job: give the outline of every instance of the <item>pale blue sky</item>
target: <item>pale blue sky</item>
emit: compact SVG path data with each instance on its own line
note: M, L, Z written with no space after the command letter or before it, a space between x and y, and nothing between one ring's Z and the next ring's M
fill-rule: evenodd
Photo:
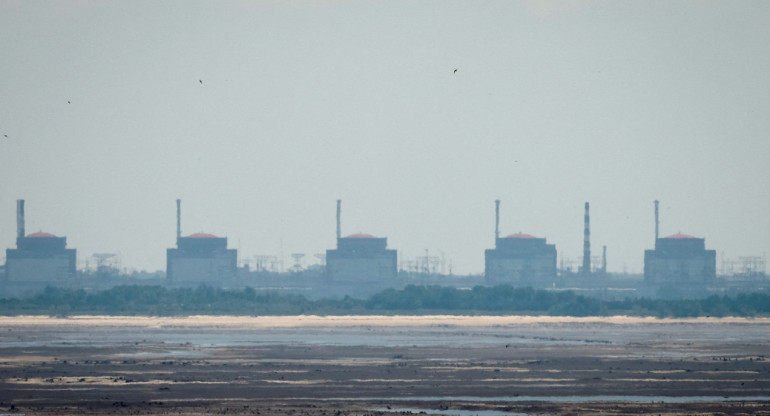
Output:
M653 199L661 199L661 234L681 232L705 238L707 247L729 257L761 255L770 249L770 140L770 3L763 1L262 1L0 1L0 135L0 196L0 248L15 245L15 199L27 199L27 232L42 230L66 237L81 259L97 252L120 252L124 267L153 270L165 268L165 249L175 244L175 198L183 199L183 235L203 231L225 236L242 257L264 254L308 253L308 257L334 247L335 199L343 199L343 234L363 232L386 237L401 259L442 251L457 273L483 273L483 249L493 247L494 199L501 199L501 233L527 232L556 244L560 258L577 259L582 255L583 202L591 202L594 254L607 244L610 271L642 272L643 250L653 247Z

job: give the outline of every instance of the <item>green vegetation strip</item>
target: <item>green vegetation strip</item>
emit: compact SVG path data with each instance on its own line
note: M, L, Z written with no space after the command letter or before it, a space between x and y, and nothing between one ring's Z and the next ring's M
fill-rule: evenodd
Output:
M161 286L117 286L101 292L48 287L39 295L22 299L0 299L0 315L41 315L64 316L72 314L85 315L173 316L202 314L215 315L244 315L249 316L310 314L323 315L412 314L499 315L508 314L566 316L609 316L616 315L670 317L770 316L770 295L764 293L742 294L731 296L713 296L702 299L680 300L661 300L642 298L608 301L582 296L569 291L558 292L506 286L488 287L477 286L470 291L438 286L408 286L402 290L389 289L365 299L352 298L308 300L305 296L259 292L250 287L240 290L226 290L210 287L168 289Z

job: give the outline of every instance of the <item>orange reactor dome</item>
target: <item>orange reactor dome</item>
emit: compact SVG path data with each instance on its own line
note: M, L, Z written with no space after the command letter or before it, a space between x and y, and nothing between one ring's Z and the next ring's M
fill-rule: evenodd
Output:
M56 238L58 237L52 234L40 231L28 235L25 237L32 238Z
M685 234L681 233L677 233L664 238L671 239L692 239L697 238L690 235Z
M205 233L199 232L201 233L197 233L189 235L187 238L220 238L212 234Z
M352 234L344 238L366 238L364 239L377 238L374 236L369 234L361 233L355 233L357 234Z
M538 238L529 234L519 232L517 233L511 234L505 237L508 238L529 239Z

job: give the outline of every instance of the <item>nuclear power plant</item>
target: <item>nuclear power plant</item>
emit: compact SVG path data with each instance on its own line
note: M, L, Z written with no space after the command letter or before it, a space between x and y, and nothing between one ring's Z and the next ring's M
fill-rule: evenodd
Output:
M246 262L239 268L237 250L228 248L228 238L202 232L182 236L181 200L176 200L176 245L167 249L165 277L155 275L143 278L102 271L104 264L99 263L100 273L77 269L76 250L66 248L66 238L40 231L27 235L25 229L24 200L17 200L16 248L6 249L6 261L0 272L0 297L28 295L40 292L48 286L97 290L125 284L150 284L171 287L197 287L202 285L231 289L249 287L259 290L301 294L311 297L368 296L388 288L399 289L409 285L438 285L469 289L481 285L492 286L503 285L551 290L573 290L589 296L618 299L626 297L695 297L739 291L770 290L763 257L742 257L740 265L723 261L723 274L717 275L716 250L706 250L705 239L679 232L660 238L659 203L654 200L655 226L654 249L643 251L644 274L631 275L607 272L607 245L602 246L601 257L591 256L590 203L584 203L583 255L575 268L562 257L561 267L557 265L557 248L543 237L537 237L520 231L500 237L500 200L495 200L494 248L484 250L484 274L459 276L437 272L438 256L416 257L412 263L423 262L425 267L398 267L398 252L388 247L388 239L360 232L342 237L342 201L337 199L336 222L336 247L316 256L322 261L321 265L305 269L298 262L305 254L293 253L296 263L288 273L267 264L283 264L274 256L253 256L259 261L252 270ZM99 254L103 259L114 254Z
M503 238L499 238L500 206L500 200L495 200L495 248L485 250L485 275L486 283L490 285L506 284L515 286L539 288L552 287L557 276L557 253L555 245L547 244L545 238L539 238L520 232L509 235Z
M167 262L166 277L169 284L173 286L195 286L206 284L227 287L234 285L237 274L237 250L227 248L227 238L205 233L195 233L183 238L181 234L181 200L177 199L177 219L176 248L167 249Z
M646 250L644 254L644 281L649 286L677 287L691 291L703 289L704 285L711 284L716 280L716 250L705 250L705 238L697 238L686 234L678 233L659 239L659 201L654 201L655 209L655 250Z
M76 249L66 249L66 237L61 237L41 231L26 235L25 226L25 200L17 200L17 226L16 249L6 249L5 284L23 287L42 287L46 285L69 286L76 276Z
M337 216L336 233L337 249L326 250L326 275L329 283L335 285L343 285L358 293L373 293L393 285L398 274L397 263L397 250L387 249L387 238L380 238L364 233L351 234L346 237L341 237L341 200L337 200Z

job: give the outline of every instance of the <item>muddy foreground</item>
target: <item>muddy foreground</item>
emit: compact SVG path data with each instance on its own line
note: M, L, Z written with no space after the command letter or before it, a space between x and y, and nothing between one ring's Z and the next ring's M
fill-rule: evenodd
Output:
M536 318L423 318L375 317L369 318L319 317L261 318L196 317L167 319L137 318L0 318L0 414L132 414L391 415L394 410L429 413L495 416L509 414L770 414L770 363L766 359L770 337L770 320L656 320Z

